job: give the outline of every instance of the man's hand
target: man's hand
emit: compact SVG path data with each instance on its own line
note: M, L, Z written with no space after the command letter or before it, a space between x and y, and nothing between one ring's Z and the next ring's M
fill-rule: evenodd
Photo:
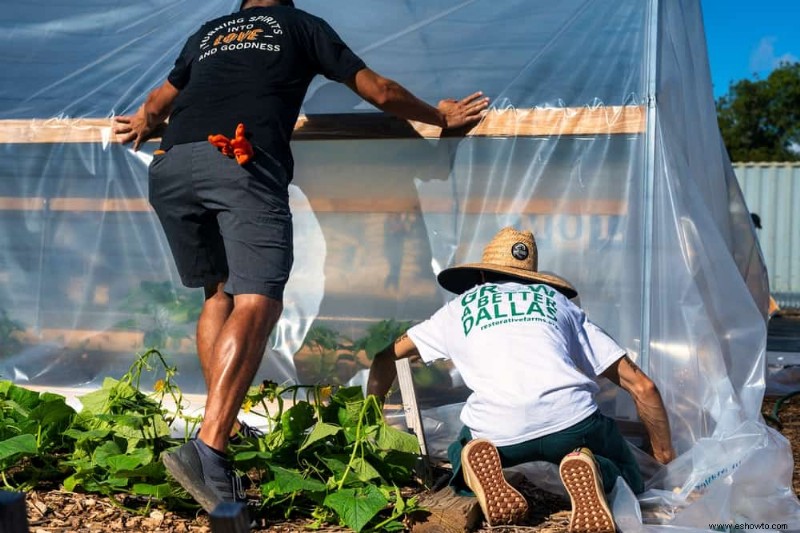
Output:
M397 375L396 366L395 364L398 359L410 357L418 357L419 353L413 342L405 332L391 344L376 354L371 364L368 378L367 393L383 399L388 393L391 386Z
M169 115L173 104L179 93L178 89L173 86L169 81L165 81L161 86L150 92L145 102L139 109L135 115L115 117L114 132L119 142L126 144L133 141L133 151L138 151L141 144L163 132L164 123Z
M649 437L654 457L660 464L667 464L675 458L676 454L671 442L671 432L668 416L661 396L655 384L626 354L610 366L602 375L625 390L631 395L640 419L644 425Z
M154 131L148 126L144 111L144 106L141 106L135 115L123 116L118 116L114 118L114 126L113 131L120 143L125 144L133 142L133 150L138 151L143 143L153 137Z
M483 96L483 92L477 92L460 100L450 99L446 99L439 102L438 109L444 116L446 122L445 129L454 129L474 125L484 116L489 104L489 98Z
M671 444L668 449L662 450L653 450L653 455L656 460L657 461L662 464L665 465L669 463L675 459L677 454Z
M381 110L407 120L418 121L448 129L462 128L476 124L484 115L489 103L489 98L483 97L483 93L477 92L461 100L447 99L440 102L437 108L422 101L398 83L382 76L368 68L364 68L355 74L352 79L344 82L357 94Z

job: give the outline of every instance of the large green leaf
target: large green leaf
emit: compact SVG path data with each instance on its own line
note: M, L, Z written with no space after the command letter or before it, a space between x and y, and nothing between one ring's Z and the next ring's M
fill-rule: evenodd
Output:
M110 388L106 387L110 379L114 384L117 381L110 378L106 378L104 381L104 386L97 390L78 397L84 409L90 413L95 415L105 413L107 409L111 392Z
M74 409L65 403L64 398L59 397L55 398L49 398L38 405L30 413L30 418L38 421L41 426L53 426L67 423L75 414Z
M133 453L125 454L111 455L105 458L105 462L112 473L115 473L119 471L132 470L140 466L149 462L152 458L152 452L145 449L136 449Z
M147 422L149 418L138 414L110 414L106 415L98 416L98 418L111 422L115 427L115 431L119 432L124 428L130 429L135 431L138 433Z
M305 431L313 425L315 412L312 406L306 402L299 402L284 412L281 418L281 426L285 440L294 441L298 440L304 435Z
M29 454L34 455L38 453L38 448L36 438L30 434L25 434L9 438L0 442L0 461L1 461L18 454Z
M326 439L339 433L342 428L335 425L322 422L318 422L314 427L298 450L301 451L307 448L317 442Z
M113 476L115 477L110 477L100 482L103 485L109 486L115 489L122 489L128 486L129 482L128 477L121 477Z
M344 405L348 403L360 401L364 399L363 391L360 386L354 386L352 387L342 387L336 390L335 394L331 398L332 401L341 405Z
M233 458L235 462L243 462L258 458L261 459L268 460L272 458L272 453L253 450L246 450L248 451L239 452L235 454Z
M37 434L40 426L36 421L31 419L29 410L13 400L7 399L0 401L0 412L6 428L10 429L10 433L6 432L5 437L28 433L31 434Z
M77 486L81 485L81 478L77 474L73 474L64 479L63 484L65 491L73 492Z
M26 411L31 410L37 406L41 401L39 397L39 393L14 385L11 385L8 389L6 394L9 399L15 402Z
M66 402L66 398L61 395L49 392L42 392L40 395L40 400L45 403L49 402L56 401Z
M321 456L317 453L317 458L330 470L333 475L339 478L344 475L349 457L344 455L326 456Z
M264 441L267 447L270 451L274 451L279 449L286 443L286 439L284 433L281 429L277 429L267 435Z
M275 465L270 465L269 467L275 478L262 486L262 494L269 496L289 494L294 494L305 491L312 492L326 492L326 485L318 480L305 478L302 472L295 470L286 469Z
M369 485L363 488L351 489L343 489L328 495L324 500L324 504L332 509L337 513L344 524L357 532L361 531L376 515L388 505L388 501L377 487Z
M2 401L2 406L7 416L18 422L29 422L29 409L15 401L9 398Z
M379 429L376 441L377 446L384 450L393 450L416 454L420 453L419 442L417 438L412 434L396 429L384 423Z
M367 460L357 457L351 462L352 470L360 480L364 482L368 482L373 479L380 478L380 474Z
M388 481L402 484L407 483L412 479L416 464L420 459L420 455L403 452L394 451L382 452L378 454L382 459L375 462L376 467L384 478Z
M163 416L156 416L151 419L151 424L145 427L145 434L150 438L160 438L169 437L171 434L171 430L169 424L164 420Z
M95 449L92 455L92 460L96 465L105 468L109 467L107 458L122 454L122 451L118 445L113 441L107 441Z
M304 345L312 348L316 345L320 348L327 350L337 350L340 346L339 337L339 333L332 329L324 326L314 325L309 330L304 341Z
M338 410L338 421L341 426L347 430L354 429L358 424L364 404L364 399L361 400L353 401L343 404Z
M145 496L151 496L156 498L163 499L173 494L173 491L169 483L165 483L156 485L141 483L135 483L132 488L132 492L135 494Z
M150 462L131 470L119 470L114 474L120 477L125 477L129 479L137 479L153 481L159 481L165 479L165 469L162 463L158 462Z
M329 469L335 479L336 483L344 476L346 471L348 472L344 484L344 486L350 486L362 483L357 474L352 468L348 471L347 470L347 465L349 460L349 456L341 455L321 456L317 453L317 458L322 461L325 466Z
M103 440L112 432L108 429L95 429L87 431L83 431L73 428L65 430L63 434L68 437L75 439L79 445L85 442L90 441Z

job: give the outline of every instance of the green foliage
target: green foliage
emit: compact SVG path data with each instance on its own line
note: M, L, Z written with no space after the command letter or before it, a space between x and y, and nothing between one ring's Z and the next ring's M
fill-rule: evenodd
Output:
M49 393L38 393L19 387L8 381L1 381L0 386L0 475L6 488L26 491L40 480L54 478L60 475L57 455L64 453L68 448L68 443L62 435L63 431L70 425L75 415L74 410L66 404L63 397Z
M381 405L375 396L364 398L360 387L342 387L334 391L331 387L309 386L281 387L274 383L267 382L257 389L250 389L245 405L250 411L264 416L271 430L263 440L248 442L235 449L234 462L243 470L258 469L261 476L262 510L271 514L280 513L287 517L296 514L316 517L321 522L336 520L358 532L368 526L381 531L402 526L402 518L415 508L415 500L404 501L396 487L412 482L414 465L419 455L418 440L412 435L389 426L383 417ZM294 404L286 410L284 399L291 395ZM308 400L297 400L304 393Z
M11 355L19 351L21 347L21 342L17 334L24 332L21 324L9 318L7 311L3 309L0 312L0 358Z
M183 340L192 336L190 325L194 325L199 317L203 304L202 295L197 291L190 291L176 288L170 281L160 282L143 281L138 288L130 292L124 300L123 305L130 312L135 313L136 317L116 325L121 328L136 329L144 331L144 346L157 349L175 347Z
M800 62L778 66L765 80L742 80L731 85L728 94L719 98L716 104L719 126L725 143L732 161L792 161L800 159L800 79Z
M411 484L419 449L415 436L387 425L380 402L373 395L365 399L359 387L289 386L266 383L249 391L242 409L264 418L270 431L261 439L250 439L230 448L236 467L259 481L262 512L272 515L313 517L317 524L337 523L358 531L382 531L403 530L403 518L417 509L415 498L404 499L398 487ZM185 441L200 421L183 414L184 400L173 379L177 372L156 349L141 355L121 379L105 378L101 388L80 397L82 408L77 414L60 395L33 392L8 382L0 382L0 475L7 488L31 488L44 477L63 482L64 488L107 495L126 494L144 497L149 504L159 499L169 507L184 507L191 502L183 490L168 477L159 457L163 452ZM161 375L151 393L142 392L140 385L144 373ZM172 437L172 425L179 421L187 423L183 440Z
M376 353L389 345L404 333L412 326L412 322L406 321L385 320L376 323L368 328L365 336L357 340L352 343L352 350L356 352L363 350L371 360Z
M181 443L171 437L171 424L179 418L191 422L182 412L183 403L180 391L171 381L177 370L169 366L158 351L150 350L138 359L121 379L106 378L100 389L80 397L83 408L65 435L75 440L72 451L64 461L74 472L63 481L66 490L74 490L80 487L83 491L105 494L125 493L166 498L174 495L166 477L165 470L159 459L162 452ZM142 372L164 370L165 378L156 382L156 391L151 395L144 394L139 388ZM166 396L170 396L177 409L175 414L170 413L163 405ZM160 365L154 366L153 359Z
M310 353L310 368L302 368L312 381L340 384L350 378L356 371L366 368L368 363L376 353L390 344L410 327L413 323L391 320L385 320L376 323L367 328L366 334L362 337L354 340L326 326L316 325L309 330L304 341L303 348ZM339 366L346 362L350 364L349 371L341 375L338 371Z

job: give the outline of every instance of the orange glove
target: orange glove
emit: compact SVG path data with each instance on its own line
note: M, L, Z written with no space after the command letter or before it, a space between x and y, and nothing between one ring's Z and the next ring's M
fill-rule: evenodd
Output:
M235 138L229 142L233 150L234 155L239 165L244 165L251 161L254 155L254 152L252 146L245 135L245 126L241 123L237 126Z
M234 156L232 148L230 144L230 140L225 136L221 134L211 135L208 137L208 141L222 152L223 155L230 157Z
M237 161L240 165L244 165L251 161L254 155L252 146L245 136L245 129L244 125L240 123L237 127L235 136L232 140L221 134L211 135L208 137L208 141L222 152L222 154L228 157L235 157Z

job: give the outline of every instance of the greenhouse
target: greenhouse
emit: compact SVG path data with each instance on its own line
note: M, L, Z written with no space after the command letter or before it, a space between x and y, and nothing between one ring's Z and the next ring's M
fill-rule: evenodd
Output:
M399 82L429 103L482 91L492 99L488 115L469 132L451 132L382 115L343 85L317 77L309 89L291 144L297 168L289 193L294 220L294 266L286 292L284 312L269 344L258 378L279 383L363 384L371 355L405 324L423 320L453 296L437 286L436 274L446 267L479 259L484 245L504 225L534 231L542 270L558 273L578 288L581 306L657 383L669 413L677 459L663 469L643 452L638 455L649 489L637 498L623 489L615 491L612 503L620 531L703 531L712 523L786 523L800 530L800 504L791 489L792 461L789 443L761 420L769 283L753 227L717 127L699 0L498 0L490 3L473 0L297 0L298 7L325 19L372 69ZM107 376L119 376L149 347L159 348L180 369L176 379L186 393L202 395L204 384L194 348L194 329L203 293L182 288L161 228L148 202L147 168L159 143L148 142L140 153L114 140L112 117L134 113L149 91L164 81L187 37L204 22L237 9L240 0L123 2L36 1L14 4L0 16L6 40L0 96L0 377L25 387L74 395L99 388ZM458 430L457 408L467 395L453 368L414 367L418 395L435 457ZM602 386L601 409L621 422L632 444L642 444L636 413L628 397ZM533 466L533 481L552 488L553 472Z

